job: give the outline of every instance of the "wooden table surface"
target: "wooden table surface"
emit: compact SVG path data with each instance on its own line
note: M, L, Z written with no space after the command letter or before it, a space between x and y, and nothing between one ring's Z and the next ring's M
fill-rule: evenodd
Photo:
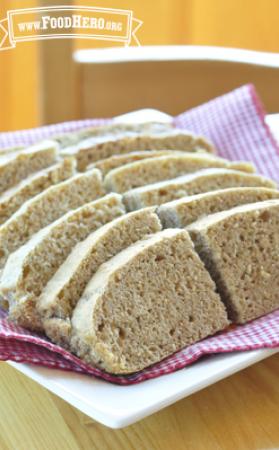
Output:
M215 384L133 425L121 430L112 430L93 421L68 404L3 362L0 363L0 450L156 450L256 450L279 449L279 353L272 357Z

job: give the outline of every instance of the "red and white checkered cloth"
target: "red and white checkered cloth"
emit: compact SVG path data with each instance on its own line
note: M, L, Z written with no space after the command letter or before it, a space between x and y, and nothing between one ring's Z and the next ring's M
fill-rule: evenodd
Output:
M225 331L186 348L169 357L163 361L141 372L128 376L114 376L89 366L73 355L45 338L9 323L6 319L6 313L0 310L0 360L10 360L18 362L24 362L96 376L107 381L123 385L133 384L181 369L205 355L230 352L279 347L279 310L245 325L232 327ZM182 114L174 118L174 124L178 127L187 129L206 136L215 144L220 155L229 159L246 159L254 162L259 172L274 179L279 182L279 148L264 120L264 112L259 99L252 85L247 85ZM27 145L54 134L77 130L85 127L103 124L106 120L91 120L75 121L28 130L0 134L0 147L11 146L21 144Z

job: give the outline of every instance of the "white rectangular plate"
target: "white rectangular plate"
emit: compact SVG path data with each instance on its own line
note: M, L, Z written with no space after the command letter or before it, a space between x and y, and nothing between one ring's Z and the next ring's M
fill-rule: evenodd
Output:
M93 419L112 428L120 428L131 424L193 393L276 353L279 349L267 350L260 350L216 355L205 358L190 366L177 372L135 385L127 386L118 386L84 375L43 368L27 364L7 362L13 367L63 399ZM125 121L134 122L147 120L162 121L169 121L170 117L163 113L153 110L142 110L118 117L117 121ZM268 121L276 133L279 127L279 116Z

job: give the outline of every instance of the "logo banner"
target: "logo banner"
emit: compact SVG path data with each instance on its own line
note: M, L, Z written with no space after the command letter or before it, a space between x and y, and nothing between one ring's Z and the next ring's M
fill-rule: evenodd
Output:
M42 8L32 8L12 10L7 12L7 18L0 21L0 50L14 48L18 42L47 39L68 38L79 38L100 40L104 40L123 43L126 46L133 44L140 45L139 41L136 34L143 22L133 17L133 11L127 10L93 7L55 6Z

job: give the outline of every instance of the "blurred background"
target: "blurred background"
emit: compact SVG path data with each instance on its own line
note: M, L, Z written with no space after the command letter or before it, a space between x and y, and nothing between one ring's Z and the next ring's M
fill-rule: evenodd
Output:
M152 94L163 73L168 72L169 65L163 66L157 65L144 69L137 67L129 72L127 68L115 74L111 65L106 71L92 70L89 75L82 69L73 64L72 54L79 49L120 46L124 44L102 41L79 39L40 41L18 43L16 48L0 52L0 131L12 130L32 127L60 120L67 120L97 114L105 116L122 111L120 104L118 109L110 106L119 102L117 95L106 99L97 95L101 88L103 96L113 82L122 88L129 85L131 78L149 80L148 88L144 85L134 85L128 89L129 97L138 96L142 98L142 106L165 106L172 113L177 113L179 108L193 106L198 99L183 102L183 77L179 79L180 90L172 94L172 86L176 85L175 77L169 83L169 103L165 104L152 98ZM279 0L116 0L107 1L103 0L48 1L24 0L0 0L0 19L5 18L8 10L41 6L61 5L92 6L132 10L136 18L142 20L143 24L136 34L142 46L164 45L190 45L230 47L268 52L273 52L268 61L270 66L278 64L279 37L278 19L279 15ZM218 87L224 77L228 77L228 71L223 75L217 71L208 76L208 80L215 78L215 89L218 94ZM276 96L276 79L278 83L278 70L271 77L270 97ZM169 76L173 76L183 69L176 65ZM185 100L190 86L185 77ZM123 109L139 103L123 103ZM97 107L94 111L89 108L96 100ZM250 81L249 75L245 74L244 81ZM84 82L87 90L82 92ZM204 93L204 100L210 94ZM201 81L206 85L206 77ZM133 57L129 47L129 54ZM104 79L103 84L98 85Z

